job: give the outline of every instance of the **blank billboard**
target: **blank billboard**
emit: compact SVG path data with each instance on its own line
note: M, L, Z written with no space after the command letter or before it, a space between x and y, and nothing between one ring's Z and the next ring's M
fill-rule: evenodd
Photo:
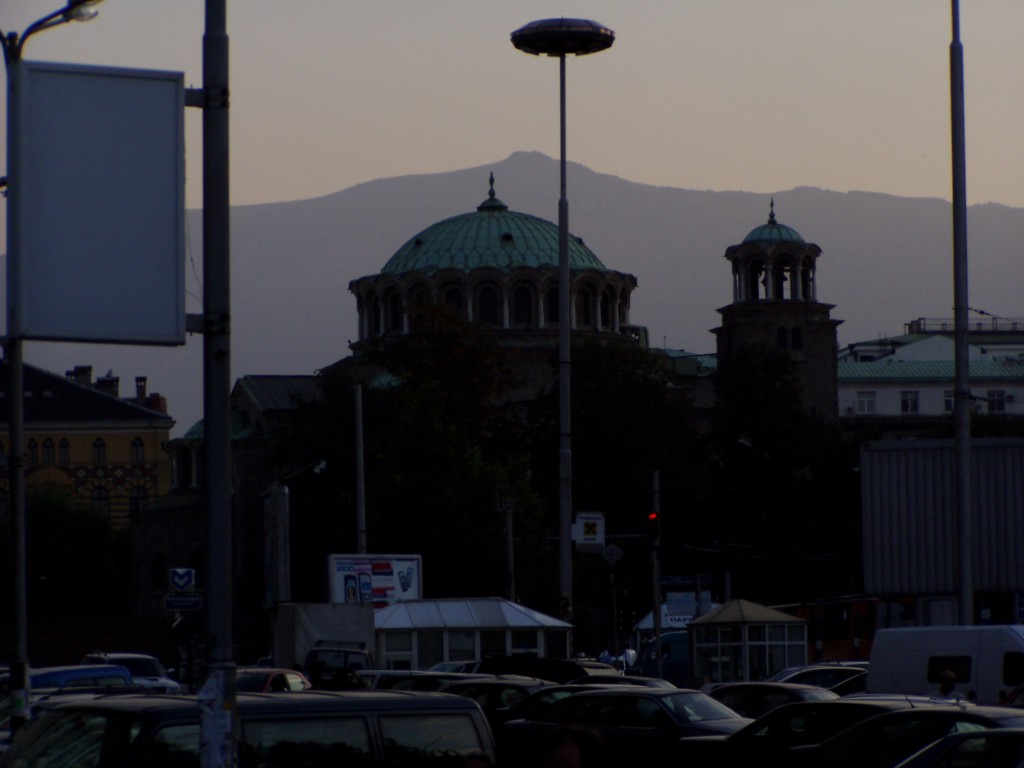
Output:
M184 256L184 90L182 73L21 61L15 64L9 176L9 199L8 334L27 339L165 345L185 343Z

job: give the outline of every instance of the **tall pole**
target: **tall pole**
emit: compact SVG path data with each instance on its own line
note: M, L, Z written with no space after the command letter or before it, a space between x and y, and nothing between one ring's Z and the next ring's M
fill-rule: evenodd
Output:
M363 411L362 384L355 384L355 400L356 480L356 512L357 554L367 554L367 540L365 494L364 442L363 435Z
M13 655L8 686L10 707L10 730L13 735L28 720L30 713L30 687L27 620L27 535L25 466L23 341L21 337L20 282L21 245L20 229L21 209L21 149L18 145L20 115L18 104L23 73L22 54L25 42L32 34L75 20L84 22L97 14L90 7L101 0L68 0L65 6L35 21L19 36L16 32L0 33L0 39L7 76L7 178L5 182L7 223L7 329L9 335L5 341L7 373L9 444L8 467L10 488L11 532L12 601Z
M203 129L204 421L208 533L208 679L204 691L213 698L213 717L204 720L206 746L201 757L203 768L234 767L237 741L236 686L232 631L233 584L233 548L230 467L230 258L229 237L230 203L229 195L228 42L226 27L226 0L206 0L203 45Z
M559 582L562 618L571 624L573 613L572 588L572 552L571 529L572 494L571 415L571 340L570 275L568 245L568 220L566 138L566 58L563 52L559 57L560 83L560 195L558 207L559 285L559 544Z
M951 127L952 147L952 199L954 283L954 352L955 364L954 431L956 478L957 558L959 565L959 624L974 625L973 518L971 506L970 458L971 406L968 335L968 306L967 222L963 50L960 40L959 0L951 0L952 22L952 40L950 48Z
M569 257L566 151L566 55L581 56L605 50L614 42L614 32L592 21L562 18L533 21L512 33L511 40L516 48L528 54L559 57L560 152L560 195L558 207L559 291L559 586L562 619L571 623L573 615L572 588L572 493L570 343L571 335L571 277Z

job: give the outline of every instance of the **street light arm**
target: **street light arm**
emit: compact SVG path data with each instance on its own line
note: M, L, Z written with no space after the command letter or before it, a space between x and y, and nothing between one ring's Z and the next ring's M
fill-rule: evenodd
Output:
M64 7L45 16L29 25L19 37L15 32L2 35L5 63L7 65L19 60L25 41L35 33L72 21L86 21L95 17L97 12L93 7L103 0L69 0Z

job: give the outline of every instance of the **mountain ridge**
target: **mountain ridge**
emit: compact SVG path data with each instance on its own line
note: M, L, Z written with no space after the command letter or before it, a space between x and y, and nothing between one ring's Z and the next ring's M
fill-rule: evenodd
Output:
M904 323L919 317L952 317L952 231L950 202L937 198L906 198L879 192L823 190L809 185L767 193L703 190L647 185L568 162L569 232L583 239L608 268L636 275L630 322L648 327L652 345L712 353L719 309L732 301L731 270L724 251L767 220L773 198L776 218L822 248L817 273L817 300L833 305L841 344L903 333ZM249 374L311 374L345 356L357 333L356 303L348 282L377 272L404 243L435 222L473 211L487 196L492 171L496 195L512 210L557 221L559 161L538 152L518 151L494 163L439 173L399 176L366 181L321 197L231 207L233 379ZM148 376L150 389L165 395L179 435L202 416L202 339L194 335L183 348L110 347L97 345L31 344L25 358L34 365L59 372L82 363L126 377ZM1004 317L1024 316L1014 276L1024 238L1024 210L996 203L972 205L967 216L971 305ZM186 217L193 265L189 267L189 312L199 312L202 211L190 211Z

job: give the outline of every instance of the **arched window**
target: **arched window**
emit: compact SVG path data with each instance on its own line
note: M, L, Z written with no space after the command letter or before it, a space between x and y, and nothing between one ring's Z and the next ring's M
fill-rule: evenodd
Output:
M91 501L94 512L108 518L110 510L110 495L108 490L101 486L95 486L91 493Z
M594 297L592 289L587 286L583 286L578 290L576 298L576 320L577 327L592 327L594 323Z
M59 444L58 451L58 462L62 465L68 465L71 463L70 456L70 449L68 441L62 438Z
M528 326L534 324L534 296L533 291L529 286L521 285L515 288L513 292L512 320L513 324L521 326Z
M51 438L47 438L43 441L42 448L42 461L44 465L53 465L56 460L56 455L55 446Z
M559 289L557 284L549 287L546 296L546 306L545 321L548 326L556 326L560 323L559 302Z
M129 495L129 509L131 514L134 515L143 509L146 501L148 501L148 493L145 487L140 486L136 486L131 488Z
M367 327L370 336L379 336L381 332L381 306L378 298L374 296L369 303L369 313Z
M93 465L101 465L105 464L107 460L105 443L101 438L97 438L93 444Z
M34 466L38 464L38 445L34 439L28 442L27 451L27 464L30 466Z
M145 461L145 449L143 439L136 437L132 440L131 447L131 463L136 464L143 464Z
M498 326L500 322L499 311L499 298L497 290L491 286L482 286L478 292L478 321L485 325L494 326Z
M463 295L462 290L456 286L449 286L444 289L443 295L445 304L449 307L461 313L465 311Z
M773 289L773 298L776 300L785 300L786 283L789 279L786 274L791 271L791 263L787 260L783 260L774 264L772 271Z
M610 288L601 293L599 312L600 324L601 330L610 330L612 325L612 308L614 301L614 293Z
M386 314L385 322L386 320L385 333L397 333L403 331L403 317L404 311L401 297L397 291L390 291L385 300Z
M763 294L762 291L766 290L766 286L763 281L764 273L764 264L758 260L750 263L747 269L747 290L746 301L759 301Z

